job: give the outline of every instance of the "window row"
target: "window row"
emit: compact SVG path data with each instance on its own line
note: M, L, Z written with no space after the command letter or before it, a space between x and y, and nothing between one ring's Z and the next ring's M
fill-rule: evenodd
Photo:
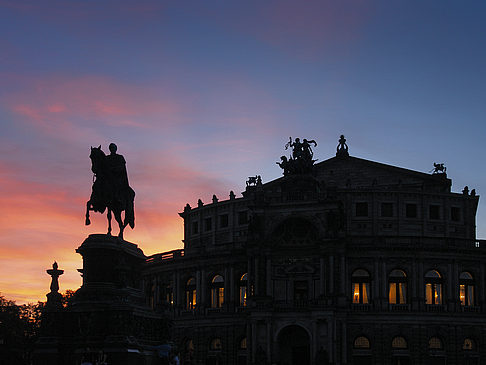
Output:
M209 341L208 348L209 351L217 352L221 352L223 348L223 346L221 338L213 338ZM237 342L237 349L240 350L246 350L247 348L247 341L246 337L241 338L240 336L240 338ZM190 339L185 341L185 350L188 351L194 352L195 348L193 340Z
M248 211L241 211L237 213L237 225L245 225L249 223L248 215ZM229 227L229 214L222 214L218 216L218 228L225 228ZM213 217L207 217L202 220L203 226L203 231L206 232L213 230ZM191 234L200 234L200 226L199 221L193 221L191 227Z
M404 270L396 269L389 274L388 283L388 300L390 304L408 304L408 278ZM371 278L369 273L363 269L357 269L352 274L352 302L356 304L366 304L370 303L370 296ZM439 305L443 304L443 276L436 270L430 270L424 276L425 287L424 285L426 304L435 305ZM468 272L462 272L459 276L458 298L462 306L474 306L476 302L475 293L475 281L472 275Z
M396 204L389 202L382 202L380 205L380 217L388 218L396 216L395 208ZM442 206L437 204L432 204L428 206L428 218L432 220L438 220L442 219ZM357 202L355 205L355 217L369 217L369 206L368 202ZM418 204L412 203L406 203L405 206L404 216L407 218L418 218ZM454 206L449 208L449 214L448 218L452 221L461 221L461 207Z
M223 305L225 300L224 279L222 275L217 274L212 277L209 287L210 291L210 308L221 308ZM184 306L186 310L194 310L197 304L197 294L196 279L193 276L186 281L184 291L185 295L184 300ZM237 283L238 295L238 306L247 306L248 288L248 276L245 272L239 279ZM173 287L169 284L165 289L165 299L168 304L174 304L174 298Z
M354 349L371 349L371 345L369 339L364 336L359 336L355 338L353 345ZM402 349L400 350L408 349L408 344L405 338L401 336L397 336L392 339L391 344L391 349ZM428 342L428 349L433 350L444 350L443 341L438 337L431 337ZM477 350L476 343L473 339L469 338L465 338L462 345L462 350Z

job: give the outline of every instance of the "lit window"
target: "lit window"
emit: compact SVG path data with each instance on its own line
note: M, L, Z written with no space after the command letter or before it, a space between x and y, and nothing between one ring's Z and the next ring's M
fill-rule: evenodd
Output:
M367 337L361 336L360 336L356 338L354 342L354 348L359 349L369 349L370 347L370 342Z
M165 287L165 299L167 304L172 305L174 304L173 287L172 282Z
M224 280L222 276L220 275L215 275L211 282L211 307L214 308L221 308L224 302Z
M368 304L370 299L370 277L367 271L362 269L358 269L353 272L352 277L352 289L353 303L358 304Z
M389 304L407 304L407 277L404 271L400 270L394 270L390 273L389 280Z
M392 348L395 349L407 349L407 342L404 337L398 336L392 339Z
M186 297L186 308L187 310L191 310L195 308L196 304L196 283L194 278L191 278L187 281L186 286L186 291L185 289Z
M426 304L433 305L438 305L442 304L442 278L439 272L435 270L431 270L425 274L425 278Z
M220 338L213 338L210 344L210 350L213 351L221 351L222 349L222 343Z
M247 341L246 337L242 339L241 340L239 344L239 349L242 350L246 350L247 348Z
M189 352L194 352L194 344L192 339L191 339L186 342L186 350Z
M474 281L472 275L468 272L461 272L459 279L459 291L460 301L462 306L474 306L475 301L474 294L474 288L475 290Z
M433 337L429 339L429 349L442 349L442 341L437 337Z
M241 276L241 277L239 281L239 305L242 306L246 306L247 304L248 281L248 277L247 273L246 273Z
M475 350L475 344L473 340L469 338L465 338L463 344L462 349L465 350Z

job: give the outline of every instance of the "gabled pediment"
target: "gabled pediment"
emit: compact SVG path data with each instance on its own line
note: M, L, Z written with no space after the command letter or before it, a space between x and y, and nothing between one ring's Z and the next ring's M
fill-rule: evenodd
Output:
M429 174L363 159L350 156L348 157L334 157L315 165L315 174L318 180L323 182L328 185L334 185L339 188L378 188L381 186L389 188L398 187L408 187L422 189L436 189L439 191L450 190L451 182L445 174Z

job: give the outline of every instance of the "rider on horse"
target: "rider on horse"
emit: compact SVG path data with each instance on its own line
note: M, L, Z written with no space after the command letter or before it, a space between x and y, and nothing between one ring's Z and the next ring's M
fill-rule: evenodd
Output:
M100 147L91 149L92 170L96 177L94 182L90 199L87 203L86 220L86 224L90 225L89 214L90 209L102 213L107 209L108 227L108 234L111 235L111 213L113 212L116 221L118 222L120 229L119 237L123 239L123 231L127 224L134 229L134 204L133 204L135 193L129 185L126 167L126 162L123 156L116 153L118 147L113 143L109 144L110 155L106 156ZM121 211L125 211L125 216L123 222L121 216Z

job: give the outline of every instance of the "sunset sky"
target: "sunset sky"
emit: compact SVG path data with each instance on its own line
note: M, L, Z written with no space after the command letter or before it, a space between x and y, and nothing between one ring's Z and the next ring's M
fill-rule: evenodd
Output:
M127 230L124 238L139 245L147 255L182 247L182 220L178 215L186 203L195 206L198 198L208 203L214 193L223 201L232 189L239 197L248 176L261 175L264 183L282 175L277 162L290 136L316 140L315 157L321 161L334 156L340 133L346 135L351 155L429 173L435 162L444 162L456 193L466 185L480 194L486 194L486 1L407 0L357 1L269 1L171 1L77 0L40 1L0 0L0 294L21 303L44 300L51 280L45 271L56 260L65 273L60 279L61 291L78 288L81 282L77 269L82 267L81 257L74 251L90 233L106 233L106 217L91 213L92 226L84 226L85 205L91 192L90 147L101 145L107 153L109 142L115 142L126 159L130 183L135 191L136 228ZM486 238L486 203L480 199L477 238Z

